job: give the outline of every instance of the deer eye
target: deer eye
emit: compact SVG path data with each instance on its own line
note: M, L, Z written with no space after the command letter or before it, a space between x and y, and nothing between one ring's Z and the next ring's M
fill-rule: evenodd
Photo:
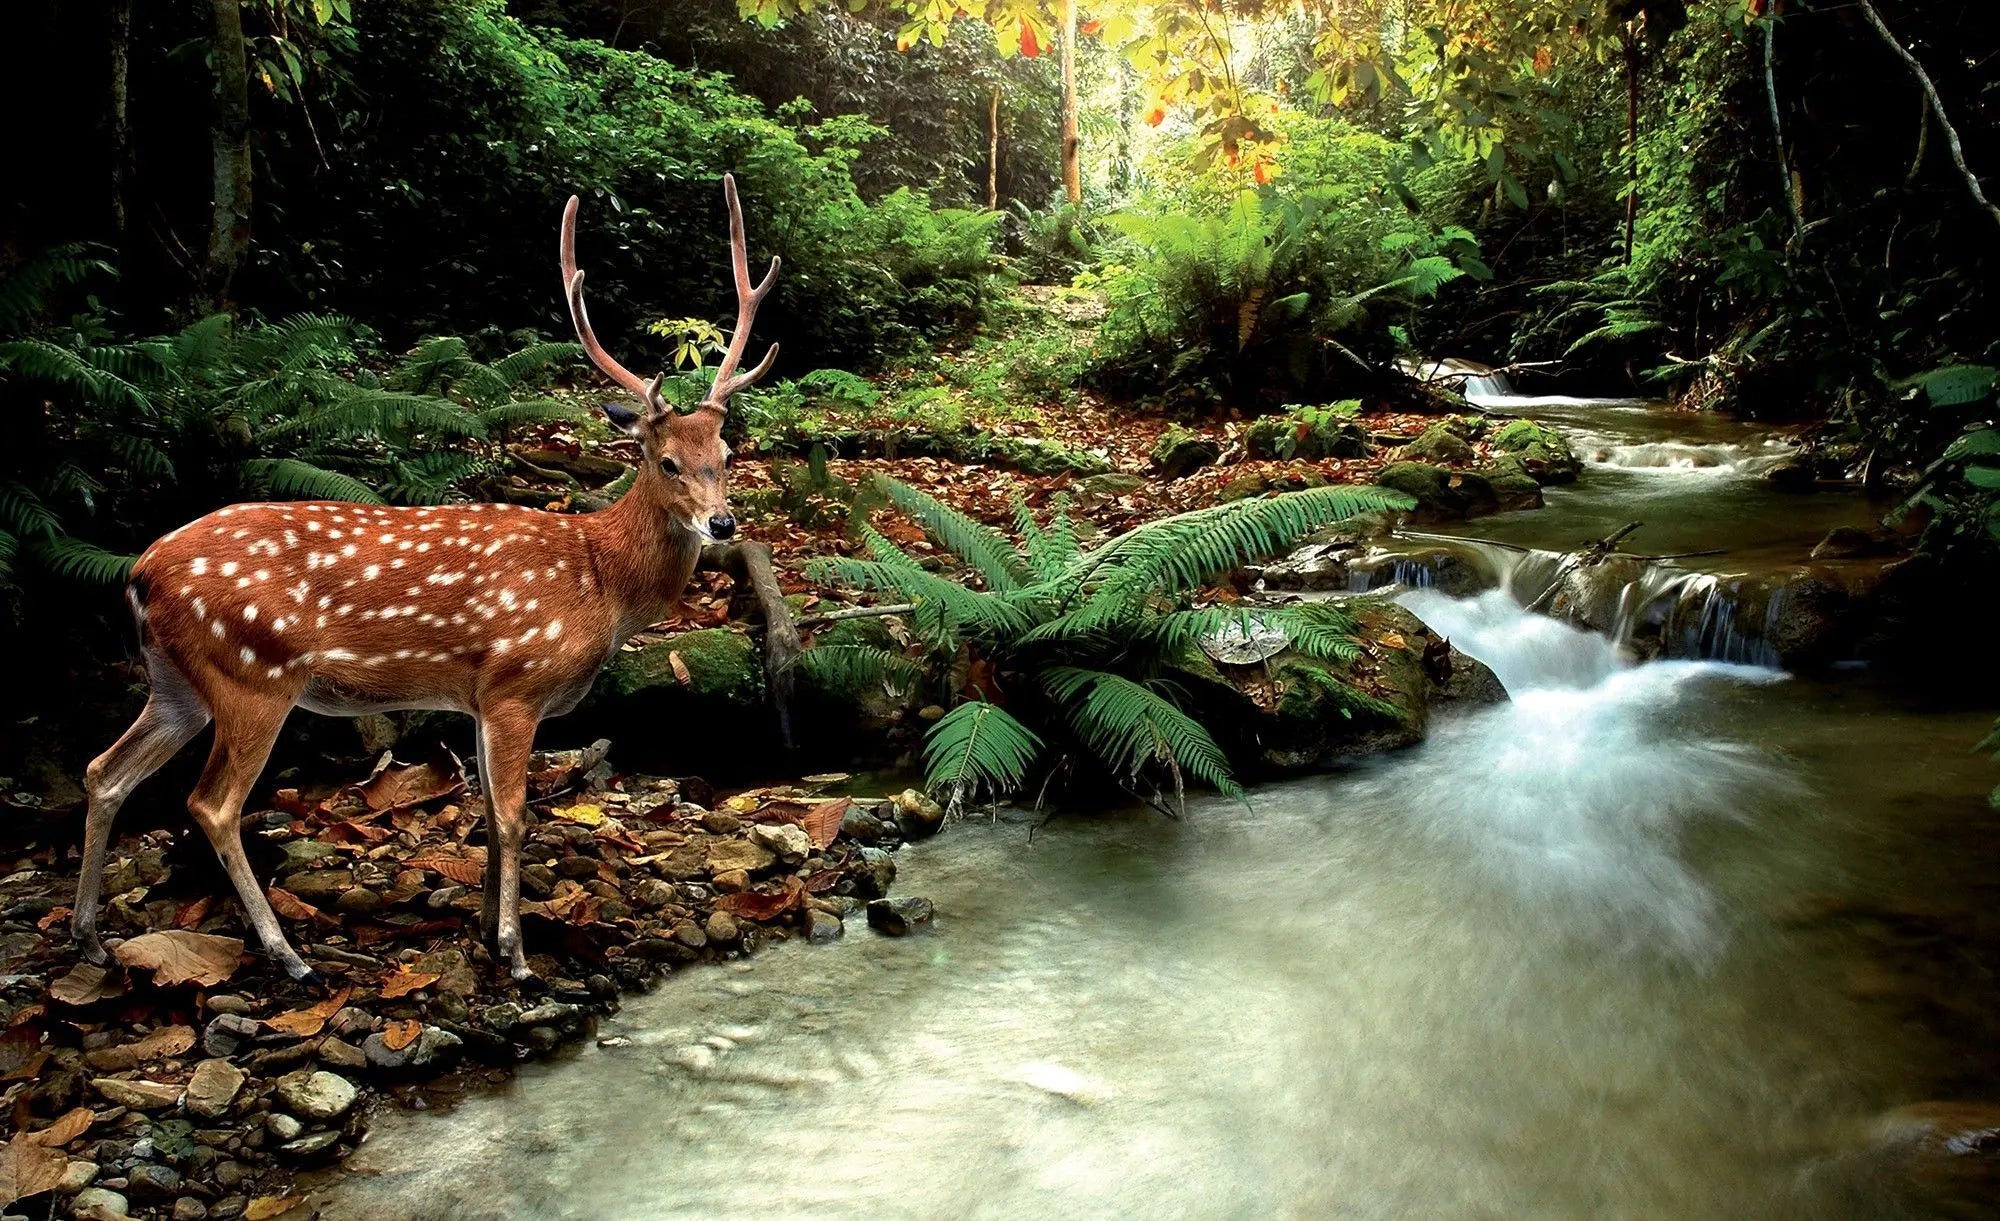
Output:
M663 474L670 476L679 476L680 468L677 462L671 457L663 457L660 461L660 468Z

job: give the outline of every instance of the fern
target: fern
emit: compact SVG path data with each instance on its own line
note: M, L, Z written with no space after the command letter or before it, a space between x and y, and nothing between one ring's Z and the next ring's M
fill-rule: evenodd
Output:
M1225 755L1206 730L1167 699L1146 686L1116 674L1073 667L1052 667L1042 674L1045 687L1063 709L1070 729L1124 782L1138 785L1153 767L1169 771L1177 796L1183 786L1183 776L1190 776L1230 796L1243 797L1241 786L1234 780Z
M1043 746L1041 739L1003 709L983 701L971 701L953 708L928 731L925 742L926 786L932 793L945 794L947 810L957 810L966 797L984 791L995 798L1019 791Z
M882 647L863 644L823 644L803 651L793 664L827 690L848 693L857 693L874 689L896 694L909 690L921 679L921 668L917 661Z
M365 484L347 475L325 469L297 459L255 459L245 463L245 473L251 483L269 495L283 499L308 499L380 504L385 500Z
M974 568L991 590L1006 591L1018 590L1031 576L1018 554L1003 536L909 485L883 477L878 484L893 503L922 526L935 539Z
M63 536L40 544L35 549L37 562L55 575L87 584L108 585L120 584L128 578L137 557L108 551L84 540Z

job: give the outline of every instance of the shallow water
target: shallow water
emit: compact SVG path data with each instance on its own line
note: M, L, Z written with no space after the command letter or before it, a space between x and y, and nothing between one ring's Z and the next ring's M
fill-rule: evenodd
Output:
M853 930L834 947L787 944L739 965L683 973L603 1027L632 1041L539 1066L446 1116L385 1116L330 1195L329 1217L1079 1216L1618 1217L1904 1216L1924 1211L1865 1142L1867 1119L1889 1107L1992 1081L1953 1004L1979 1006L1970 983L1941 1003L1890 946L1820 916L1823 895L1896 905L1917 897L1947 925L1989 908L1994 823L1982 799L1993 778L1970 750L1991 714L1931 710L1859 678L1825 685L1748 667L1681 661L1631 667L1603 640L1522 612L1498 592L1462 601L1417 590L1410 607L1502 675L1513 702L1446 719L1423 746L1338 773L1258 789L1247 805L1199 799L1180 823L1134 813L1086 820L971 822L901 853L897 891L937 902L934 929L900 941Z

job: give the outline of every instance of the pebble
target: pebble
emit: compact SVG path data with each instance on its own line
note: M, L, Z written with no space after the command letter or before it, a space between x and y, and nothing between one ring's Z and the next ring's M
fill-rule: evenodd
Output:
M867 909L867 921L872 928L892 936L906 935L919 925L930 922L934 914L934 907L929 899L918 897L877 899L869 903Z
M171 1215L175 1221L205 1221L209 1214L208 1206L195 1196L183 1195L175 1201Z
M464 885L452 884L432 890L425 898L426 907L433 911L442 911L451 906L470 891Z
M372 1034L362 1043L362 1051L369 1066L383 1070L421 1069L444 1064L456 1059L463 1047L463 1042L457 1035L433 1026L425 1026L413 1041L401 1048L390 1048L383 1033Z
M712 834L729 834L739 829L742 821L733 813L726 810L705 810L700 815L700 821L704 829Z
M129 1081L112 1078L99 1078L91 1082L92 1088L109 1101L136 1111L151 1111L164 1109L178 1102L182 1093L181 1086L147 1081Z
M58 1196L72 1196L94 1182L100 1171L99 1163L81 1159L72 1159L67 1163L62 1181L55 1190Z
M225 1059L211 1058L198 1064L186 1087L185 1104L189 1112L201 1118L218 1118L226 1114L246 1081L245 1074Z
M316 1051L320 1060L331 1068L353 1070L364 1069L368 1063L365 1053L360 1047L336 1038L328 1037L320 1042Z
M741 934L738 923L730 913L718 910L711 913L704 925L704 931L709 941L726 945L735 943Z
M815 910L809 913L808 928L808 937L811 942L821 944L829 943L842 937L844 930L843 922L839 917L826 912Z
M352 1107L359 1094L352 1083L334 1073L302 1069L285 1075L276 1084L276 1099L290 1112L313 1120L326 1121L337 1118Z
M180 1193L183 1183L183 1177L178 1171L166 1166L148 1162L135 1165L128 1171L126 1191L134 1198L147 1199L168 1199Z
M223 1011L209 1022L204 1031L201 1045L210 1057L231 1058L249 1045L261 1031L261 1024L239 1012ZM215 997L209 1002L213 1008Z
M279 1152L297 1160L309 1160L325 1154L338 1143L341 1133L337 1130L328 1130L311 1134L279 1146Z
M750 840L789 864L796 864L803 861L812 851L811 839L802 827L792 824L760 824L752 827L749 833Z
M304 1125L295 1117L279 1112L272 1112L266 1116L265 1125L270 1134L281 1141L289 1141L295 1139L303 1133Z
M129 1202L126 1197L108 1189L92 1187L79 1192L72 1201L69 1214L80 1221L122 1221L129 1216Z
M328 1022L327 1031L338 1038L352 1042L373 1030L376 1024L375 1016L366 1010L351 1005L340 1009Z

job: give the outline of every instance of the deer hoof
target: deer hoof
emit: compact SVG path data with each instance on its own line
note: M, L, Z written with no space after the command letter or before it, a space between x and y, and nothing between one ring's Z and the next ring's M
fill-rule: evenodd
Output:
M95 966L103 966L109 964L109 955L95 934L93 933L78 937L77 943L80 954L85 961Z

